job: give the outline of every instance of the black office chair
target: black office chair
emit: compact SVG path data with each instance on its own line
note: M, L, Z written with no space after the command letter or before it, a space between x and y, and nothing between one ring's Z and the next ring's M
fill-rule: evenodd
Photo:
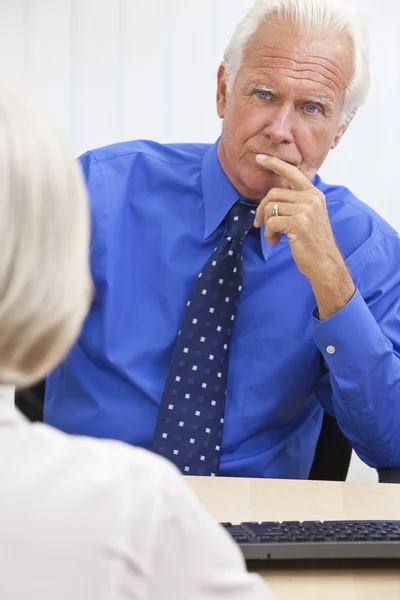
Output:
M325 412L324 415L320 435L317 444L312 467L310 472L309 479L314 480L345 481L347 477L352 453L352 447L347 439L341 431L335 418Z
M325 412L320 434L317 445L313 463L309 477L310 480L340 481L346 480L350 464L352 449L350 444L340 429L336 420ZM16 405L23 414L32 422L43 421L43 409L45 393L45 380L30 388L17 391L15 401ZM384 483L400 483L400 468L378 470L379 482Z
M43 412L45 393L45 380L44 380L29 388L17 390L15 394L15 403L19 410L32 422L43 422Z
M311 480L342 481L346 480L350 464L352 449L350 443L341 431L336 420L327 413L325 413L319 438L317 444L314 459L309 478ZM377 470L379 483L393 483L400 484L400 468L385 468Z

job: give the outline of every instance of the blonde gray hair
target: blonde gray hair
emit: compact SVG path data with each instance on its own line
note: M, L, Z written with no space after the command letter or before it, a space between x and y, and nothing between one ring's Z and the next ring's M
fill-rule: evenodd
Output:
M246 47L252 37L263 23L270 17L274 16L283 21L292 23L305 31L314 31L324 34L328 33L347 36L353 48L354 64L353 77L346 91L345 104L343 110L343 123L347 122L365 101L370 87L369 56L369 35L365 20L361 12L358 8L332 0L256 0L244 18L238 25L225 52L224 59L228 92L232 90L236 76L242 64Z
M81 172L66 141L43 110L24 92L7 82L0 82L0 354L0 383L21 387L26 386L42 378L60 361L78 335L90 303L92 287L89 271L89 225L88 202Z

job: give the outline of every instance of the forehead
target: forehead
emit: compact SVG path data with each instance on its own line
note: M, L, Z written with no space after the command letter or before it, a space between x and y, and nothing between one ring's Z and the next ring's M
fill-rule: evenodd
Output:
M274 86L279 87L287 83L294 84L298 82L304 87L311 87L316 91L322 91L332 96L336 99L344 94L353 74L353 54L350 40L344 35L327 35L317 31L302 32L299 28L291 24L272 20L263 24L251 39L245 50L241 73L247 80L251 79L257 82L269 84L273 78Z

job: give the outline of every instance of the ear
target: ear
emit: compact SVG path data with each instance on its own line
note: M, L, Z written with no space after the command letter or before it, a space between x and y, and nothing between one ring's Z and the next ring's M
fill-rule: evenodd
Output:
M341 140L344 134L353 120L358 110L354 110L349 116L345 124L342 125L339 129L334 139L330 148L331 150L335 149Z
M222 62L218 70L217 81L217 110L218 116L222 119L224 118L227 99L226 71L224 62L223 64Z

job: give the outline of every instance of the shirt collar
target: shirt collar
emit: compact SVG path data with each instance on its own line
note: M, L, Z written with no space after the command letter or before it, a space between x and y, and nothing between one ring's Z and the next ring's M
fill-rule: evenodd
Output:
M217 152L219 140L207 151L204 157L202 167L202 185L205 210L205 238L208 238L217 228L222 222L231 208L241 197L228 179L225 174L218 158Z
M207 151L204 157L202 167L202 184L205 212L205 224L204 237L207 238L215 231L222 222L231 208L240 198L240 196L225 174L220 163L217 152L219 140ZM267 259L271 249L264 236L264 226L260 231L262 249L265 261Z

